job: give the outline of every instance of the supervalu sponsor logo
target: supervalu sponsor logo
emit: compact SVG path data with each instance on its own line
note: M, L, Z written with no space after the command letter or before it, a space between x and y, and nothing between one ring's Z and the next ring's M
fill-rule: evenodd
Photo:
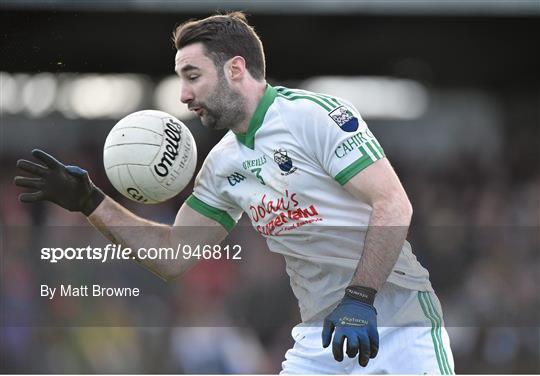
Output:
M323 220L314 204L303 205L298 201L296 193L285 190L285 195L280 197L271 198L264 194L258 203L250 205L248 213L253 223L256 230L263 235L270 236L279 236L288 231L292 231L297 228L311 223L318 222Z

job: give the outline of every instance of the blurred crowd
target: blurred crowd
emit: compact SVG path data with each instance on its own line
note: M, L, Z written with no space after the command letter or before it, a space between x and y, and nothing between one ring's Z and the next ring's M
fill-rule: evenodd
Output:
M2 154L0 213L2 240L2 321L0 349L2 372L105 373L278 373L286 350L292 346L291 329L300 320L296 303L289 286L282 258L268 251L263 239L257 236L244 217L227 242L244 244L244 261L204 261L178 280L167 285L146 271L134 267L123 273L111 273L111 266L104 266L107 276L136 285L138 279L146 278L156 291L163 289L166 293L144 301L144 310L155 319L140 326L126 324L120 319L101 326L97 317L64 327L62 321L91 312L121 317L130 315L129 308L114 299L101 299L98 307L82 307L62 300L46 312L36 301L36 290L47 277L40 261L29 256L35 249L40 232L53 226L89 227L85 219L49 204L25 206L15 199L22 190L12 186L16 159L29 155ZM540 175L535 158L523 159L502 158L490 165L481 164L471 155L458 155L442 164L432 165L427 157L422 165L411 166L391 159L413 203L414 213L409 239L419 260L430 272L432 283L442 303L454 353L457 373L539 373L540 303L540 246ZM153 206L134 204L121 197L108 182L101 166L99 146L49 150L67 162L79 164L91 172L92 179L115 199L141 216L164 223L172 223L177 209L190 192L189 188L169 202ZM65 276L81 283L89 276L78 270ZM519 152L520 144L505 145L506 155ZM211 145L200 143L203 155ZM93 274L101 267L92 266ZM392 150L385 151L392 158Z

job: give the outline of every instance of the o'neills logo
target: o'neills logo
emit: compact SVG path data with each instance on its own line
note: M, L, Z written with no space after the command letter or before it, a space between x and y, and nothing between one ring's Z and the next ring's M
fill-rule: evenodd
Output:
M166 124L165 134L166 136L165 140L166 146L159 163L154 165L154 171L161 177L166 177L169 173L169 168L172 167L173 163L178 155L179 142L181 139L181 125L176 122L172 119L170 119Z

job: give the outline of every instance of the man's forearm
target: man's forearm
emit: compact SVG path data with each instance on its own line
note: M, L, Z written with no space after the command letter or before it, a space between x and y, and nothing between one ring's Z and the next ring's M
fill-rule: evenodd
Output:
M38 164L24 159L17 162L17 167L33 177L17 176L14 180L16 185L35 190L21 194L19 200L26 203L48 201L72 212L80 212L87 216L90 223L112 242L136 251L140 248L170 248L181 243L192 246L208 242L220 242L226 237L226 231L214 221L207 218L194 211L182 207L177 216L173 227L146 220L135 215L105 195L91 180L86 171L77 166L65 165L49 154L36 148L31 154L43 164ZM185 259L181 257L173 260L137 260L143 265L165 280L175 278L197 262L196 258ZM198 233L193 231L192 226L210 226L206 232Z
M171 241L172 227L167 225L161 224L141 218L137 216L107 196L103 201L88 218L89 222L114 244L121 244L132 249L146 248L173 247L173 242ZM194 261L180 259L176 260L145 259L136 261L163 279L168 280L172 279L191 267Z
M137 216L107 196L104 200L88 218L88 221L112 242L123 245L127 247L143 246L153 244L154 247L162 243L169 238L170 230L170 226L153 222ZM152 227L152 231L146 231L143 229Z
M391 272L399 256L401 250L406 238L412 214L412 209L408 200L401 199L393 201L387 200L374 203L369 225L364 244L363 252L350 285L369 287L379 291Z

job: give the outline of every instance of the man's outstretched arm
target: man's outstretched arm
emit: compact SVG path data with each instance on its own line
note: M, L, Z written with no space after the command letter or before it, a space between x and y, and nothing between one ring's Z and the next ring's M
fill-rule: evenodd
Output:
M199 246L220 244L229 233L217 222L202 215L184 203L178 212L173 226L161 224L138 217L107 196L103 201L88 218L89 222L113 243L123 245L132 249L157 247L177 248L178 244L188 245L193 249ZM171 280L179 276L197 263L198 258L185 259L180 257L176 259L146 259L137 261L166 281Z
M218 244L226 237L227 231L217 222L202 215L185 205L181 206L173 226L161 224L138 217L107 196L92 183L86 171L76 166L66 166L50 155L40 150L35 150L31 153L40 163L24 160L17 161L17 167L33 177L17 176L14 181L16 185L33 189L33 191L21 194L19 198L21 202L30 203L42 201L50 201L68 210L83 213L93 225L113 243L120 244L131 249L168 247L176 248L177 244L188 245L192 247ZM198 259L186 259L180 258L175 260L139 260L140 263L165 280L169 280L178 276L195 264Z

